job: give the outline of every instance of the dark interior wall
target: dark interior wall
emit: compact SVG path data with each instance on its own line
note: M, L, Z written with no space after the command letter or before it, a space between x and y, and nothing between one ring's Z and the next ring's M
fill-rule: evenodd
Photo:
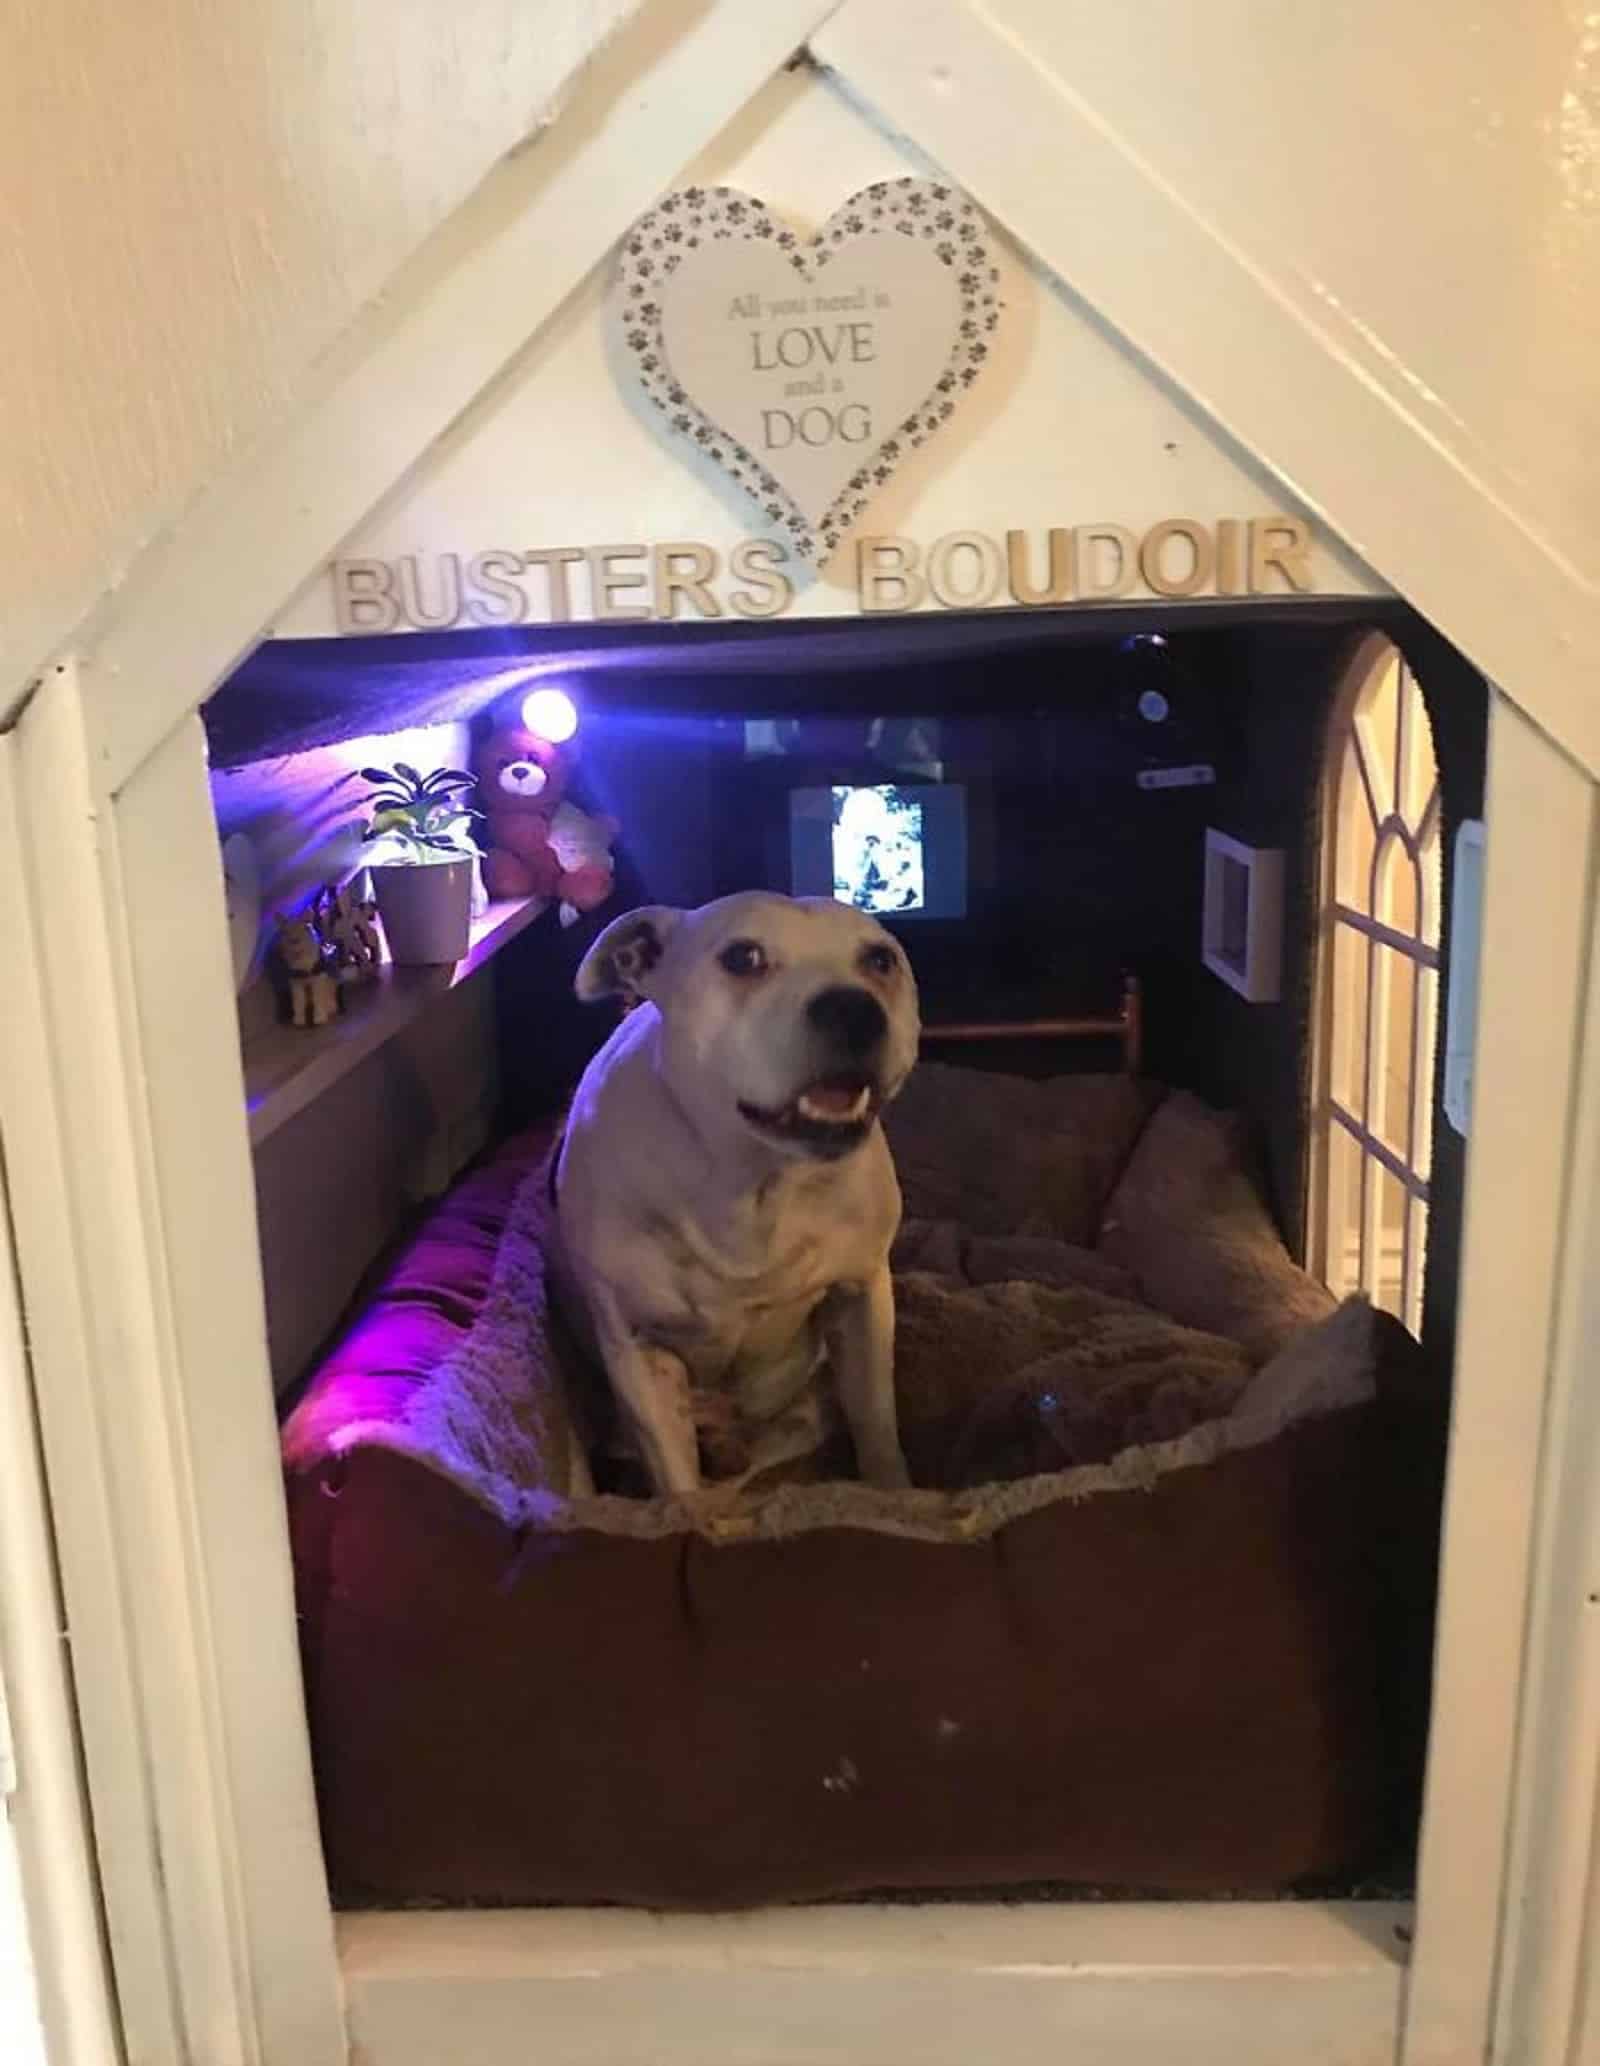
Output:
M1271 1202L1292 1245L1303 1236L1309 1012L1314 974L1318 797L1328 705L1364 626L1377 621L1400 640L1427 696L1444 780L1446 945L1453 906L1452 853L1456 824L1482 810L1487 691L1461 657L1402 609L1303 603L1060 614L1034 613L761 627L762 637L710 627L562 628L568 644L481 645L476 633L263 648L206 710L214 755L249 763L287 743L403 725L444 709L456 717L519 698L531 661L572 685L584 710L576 800L621 820L618 893L608 910L563 930L552 912L494 964L509 1124L557 1103L609 1026L606 1013L574 1004L570 981L580 955L606 918L644 900L690 905L755 882L787 889L787 790L799 782L875 778L857 748L863 715L939 717L946 777L968 788L972 899L964 923L907 922L902 929L932 1014L1069 1009L1109 1000L1124 969L1146 989L1148 1072L1248 1114L1259 1136ZM1199 957L1204 829L1208 824L1287 855L1283 1002L1250 1006L1204 969ZM1443 1118L1436 1085L1435 1166L1424 1333L1444 1364L1451 1350L1465 1148ZM792 715L835 722L788 762L745 758L743 719ZM1216 787L1142 789L1141 767L1199 762L1216 767ZM1171 706L1155 730L1135 717L1140 692L1153 686ZM1112 1056L1080 1050L1071 1066L1111 1066Z
M1159 968L1180 965L1190 928L1191 859L1205 811L1202 793L1189 788L1146 793L1135 786L1139 757L1114 720L1114 689L1102 679L1015 683L1006 707L942 716L937 733L941 781L965 798L965 909L961 917L892 920L916 966L927 1017L1020 1016L1112 1001L1124 968L1150 981ZM719 883L790 889L789 800L791 791L895 778L843 744L827 751L825 727L822 738L785 759L723 764L718 809ZM916 785L914 769L899 778Z
M615 1010L605 1005L579 1005L572 990L578 964L605 924L621 912L651 902L691 909L719 894L708 830L714 819L717 751L713 721L645 709L603 717L586 710L569 796L579 807L615 818L623 830L614 855L617 885L609 904L563 928L556 910L549 911L492 964L500 1037L499 1068L505 1126L515 1129L546 1117L564 1102L585 1065L615 1024Z
M1455 913L1454 837L1462 821L1483 816L1486 790L1488 685L1451 645L1421 622L1397 628L1396 638L1417 680L1428 709L1440 772L1443 842L1442 944L1439 1032L1435 1062L1433 1148L1428 1259L1424 1291L1423 1342L1438 1370L1447 1372L1453 1365L1459 1294L1467 1142L1446 1119L1443 1107L1445 1020Z
M821 708L815 678L776 671L723 685L716 712L683 708L667 716L661 684L613 679L586 701L584 781L594 803L621 818L625 845L649 897L688 902L743 886L791 887L787 821L790 791L837 782L919 781L917 770L876 756L866 739L873 716L905 729L916 718L934 718L942 779L966 795L967 908L963 920L905 919L902 930L924 985L969 1009L985 995L1051 985L1063 996L1098 985L1107 972L1169 960L1191 980L1199 896L1194 863L1209 805L1203 789L1140 790L1134 777L1147 763L1214 756L1210 635L1195 635L1156 666L1176 712L1157 739L1129 723L1128 704L1151 670L1110 642L1096 648L837 675ZM783 757L747 757L743 719L762 716L800 721Z
M1216 1104L1248 1113L1255 1125L1271 1202L1291 1248L1303 1253L1306 1119L1318 882L1318 796L1329 707L1339 679L1340 656L1353 642L1346 632L1278 627L1230 638L1228 699L1234 748L1221 771L1212 809L1213 826L1252 847L1283 849L1285 860L1281 1002L1252 1005L1213 976L1204 987L1191 1045L1194 1087Z
M622 845L641 900L693 909L719 894L714 830L723 800L720 771L728 756L726 721L641 709L589 717L582 728L577 801L615 818L623 829Z
M841 670L828 678L776 668L715 683L673 684L623 668L584 683L580 800L619 819L624 878L613 911L637 901L692 905L743 887L790 890L790 792L836 783L921 779L868 743L873 717L927 739L931 717L941 777L966 799L966 912L959 918L896 921L917 971L926 1017L1019 1016L1110 1007L1126 971L1140 977L1148 997L1148 1067L1181 1083L1192 1082L1191 1030L1201 1019L1199 992L1213 981L1199 965L1200 855L1213 792L1199 787L1141 789L1135 777L1146 765L1212 759L1231 748L1216 721L1216 632L1174 638L1166 650L1130 650L1120 638L1004 656L952 656L913 668ZM609 1025L604 1013L576 1011L558 992L588 925L559 943L558 968L507 975L502 994L513 1017L537 1007L537 1054L507 1057L506 1082L520 1086L516 1117L552 1096L555 1057L568 1067ZM1005 1065L1115 1066L1115 1046L1101 1051L1048 1049L1031 1058L1008 1049ZM789 750L771 758L746 754L745 720L782 719ZM1167 713L1156 728L1132 714L1140 692L1159 683ZM552 959L539 927L517 959Z
M1256 1134L1270 1201L1292 1249L1303 1253L1312 1003L1316 978L1322 777L1329 714L1366 627L1284 621L1178 634L1161 653L1120 641L922 666L908 679L893 670L836 676L828 701L857 715L814 720L789 758L746 760L737 702L753 715L804 714L816 704L816 682L776 670L722 687L716 713L629 707L630 685L619 677L589 723L586 774L601 804L621 817L640 897L689 904L746 885L788 889L787 797L794 786L884 778L860 748L867 714L939 715L944 778L967 788L971 853L969 909L962 923L903 922L929 1016L1060 1010L1108 1001L1123 970L1138 974L1146 994L1148 1071L1248 1117ZM1447 984L1455 826L1483 809L1486 687L1450 646L1410 618L1394 625L1430 708L1444 799L1444 941L1424 1337L1439 1370L1448 1370L1453 1345L1466 1150L1442 1110L1443 986ZM1251 1005L1206 970L1199 957L1205 828L1285 853L1285 921L1281 1002ZM1193 759L1216 767L1215 787L1143 790L1134 779L1142 765ZM1160 684L1172 714L1159 739L1131 719L1141 687ZM1073 1065L1110 1065L1110 1056L1083 1055Z

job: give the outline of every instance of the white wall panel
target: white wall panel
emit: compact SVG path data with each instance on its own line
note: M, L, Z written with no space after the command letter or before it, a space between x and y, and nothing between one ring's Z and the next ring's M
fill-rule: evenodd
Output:
M924 551L947 532L1026 530L1036 576L1043 577L1047 527L1119 523L1138 533L1173 515L1204 521L1304 512L1293 492L1241 449L997 229L1004 307L990 362L951 420L875 496L854 535L901 533ZM769 531L759 505L693 452L637 387L630 362L614 342L609 302L614 265L608 255L509 371L431 453L408 488L340 547L342 555L420 559L424 594L437 598L436 554L693 538L725 556L739 540ZM927 162L854 106L838 84L805 68L780 73L673 184L728 184L754 194L801 231L811 231L870 181L926 172ZM853 615L857 608L854 551L850 542L816 576L791 558L786 570L799 590L788 615ZM1317 590L1330 595L1385 591L1375 575L1323 528L1311 556ZM332 584L320 571L274 622L278 636L331 636L336 629ZM548 605L543 574L534 569L522 581L536 622ZM587 577L580 569L571 579L574 612L587 614Z
M1123 0L1116 6L1057 0L984 0L979 13L1014 37L1142 161L1403 403L1493 496L1593 582L1600 577L1600 393L1592 344L1600 323L1600 13L1582 0L1345 0L1274 6L1261 0Z
M3 12L4 63L0 63L0 251L7 341L0 390L0 713L39 661L212 477L289 405L309 367L412 251L547 114L582 58L634 11L640 0L452 0L449 6L394 5L394 0L146 0L120 7L93 0L15 0Z
M1557 392L1570 427L1588 414L1575 344L1530 336L1502 359L1505 378L1480 423L1438 409L1445 358L1474 350L1474 326L1447 309L1428 350L1409 357L1384 340L1383 298L1309 292L1307 270L1326 285L1319 248L1324 216L1341 218L1335 167L1314 158L1336 127L1344 153L1390 156L1396 200L1366 212L1360 234L1384 291L1424 307L1437 299L1433 252L1448 210L1502 220L1466 148L1427 125L1431 85L1418 74L1416 122L1368 130L1349 119L1335 45L1380 10L1376 0L1284 11L1302 42L1263 5L1204 10L1205 42L1185 43L1176 8L1145 0L1124 11L1016 3L1012 16L964 0L850 0L813 43L879 120L916 141L1242 445L1284 477L1335 532L1462 649L1587 770L1600 769L1600 701L1594 696L1600 593L1573 558L1573 536L1594 528L1580 497L1536 493L1484 457L1526 397ZM1104 49L1120 50L1133 19L1147 65L1114 90L1100 79ZM1256 188L1284 186L1294 199L1276 244L1255 225ZM1492 238L1474 264L1477 309L1517 289L1494 268ZM1548 229L1526 189L1506 241L1536 243ZM1296 108L1304 160L1278 149L1283 103ZM1431 5L1398 11L1449 27L1456 14ZM1580 311L1592 309L1593 273L1573 286Z

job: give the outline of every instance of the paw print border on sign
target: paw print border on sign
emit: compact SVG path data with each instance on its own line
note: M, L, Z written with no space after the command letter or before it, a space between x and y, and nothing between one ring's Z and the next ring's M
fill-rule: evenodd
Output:
M704 456L715 445L721 469L742 488L803 559L819 563L831 556L909 449L924 445L954 414L955 397L971 389L989 355L1000 312L999 277L987 224L971 200L944 181L905 177L876 182L848 198L811 238L802 238L755 197L732 187L687 188L669 195L636 221L622 241L618 285L622 338L642 389L675 431ZM813 283L841 243L883 233L923 239L956 277L961 313L947 362L932 393L870 453L814 527L757 456L700 410L674 378L663 343L659 286L702 241L746 238L776 246L805 280Z

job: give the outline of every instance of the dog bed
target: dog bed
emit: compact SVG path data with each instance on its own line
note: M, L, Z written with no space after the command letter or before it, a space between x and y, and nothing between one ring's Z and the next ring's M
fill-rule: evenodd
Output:
M1358 1301L1336 1307L1284 1254L1245 1171L1233 1123L1190 1100L1116 1078L1034 1083L924 1066L892 1121L909 1213L897 1252L897 1386L915 1491L888 1494L833 1476L849 1453L814 1458L808 1481L681 1500L575 1493L577 1365L543 1297L544 1137L522 1137L443 1200L309 1385L283 1431L309 1714L330 1880L342 1903L613 1902L702 1909L897 1890L1006 1889L1047 1882L1153 1894L1274 1893L1360 1871L1387 1845L1416 1780L1442 1420L1404 1330Z

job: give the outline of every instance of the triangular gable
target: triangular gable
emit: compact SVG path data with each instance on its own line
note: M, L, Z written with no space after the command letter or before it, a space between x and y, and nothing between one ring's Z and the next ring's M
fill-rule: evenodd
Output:
M1013 602L1007 536L1026 597L1047 590L1052 530L1073 532L1074 575L1062 606L1122 587L1129 600L1175 590L1194 563L1184 538L1145 555L1157 572L1154 590L1126 539L1147 540L1156 526L1197 523L1224 564L1198 593L1251 593L1251 536L1257 544L1256 592L1269 597L1383 593L1382 585L1288 492L1003 235L995 235L1003 314L983 375L938 437L910 456L819 575L791 553L781 614L805 617ZM642 394L614 334L611 260L596 269L510 373L471 410L390 507L358 531L274 623L277 635L303 637L512 621L540 622L643 609L701 620L743 592L735 556L743 541L772 534L759 505L672 429ZM813 70L781 73L675 185L740 188L805 230L870 183L926 170ZM664 589L652 548L700 546L711 570L697 588ZM598 580L638 577L607 596ZM1288 562L1268 556L1288 541L1296 550Z
M215 486L132 572L85 650L84 692L98 781L113 793L277 617L288 628L292 595L412 477L431 449L524 350L530 364L561 343L549 321L641 209L650 205L805 43L887 130L910 137L1009 232L1233 434L1236 449L1267 453L1325 523L1349 540L1588 769L1600 767L1600 709L1579 666L1596 645L1596 599L1355 366L1130 151L996 25L950 0L764 0L710 0L673 41L598 59L537 151L507 160L325 368L295 421Z

